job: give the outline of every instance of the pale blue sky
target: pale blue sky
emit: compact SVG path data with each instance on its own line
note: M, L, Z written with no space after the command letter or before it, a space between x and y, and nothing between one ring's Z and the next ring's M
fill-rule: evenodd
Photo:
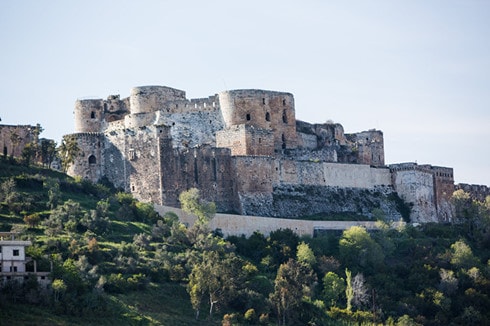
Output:
M384 131L386 163L395 163L411 161L453 167L456 182L490 184L490 5L490 0L327 1L323 0L241 1L149 1L42 1L0 0L0 116L4 124L41 124L45 129L43 136L59 141L62 135L74 131L73 109L76 98L98 97L103 98L115 93L127 98L131 87L146 85L164 85L185 90L188 98L206 97L227 89L255 88L291 92L295 97L297 118L309 122L324 122L330 119L342 124L347 133L375 128Z

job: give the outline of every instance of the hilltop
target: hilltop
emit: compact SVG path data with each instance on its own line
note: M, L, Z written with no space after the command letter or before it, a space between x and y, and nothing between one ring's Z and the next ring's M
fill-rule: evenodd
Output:
M298 236L290 230L280 230L264 235L256 233L247 238L235 236L224 239L219 233L206 227L215 210L215 205L200 199L198 191L190 191L182 198L183 208L195 214L199 222L192 226L184 226L171 212L159 217L150 205L139 202L130 195L119 191L106 182L96 184L42 168L24 166L12 160L0 159L0 231L16 231L20 239L30 239L33 244L27 251L27 255L38 261L38 268L48 270L53 262L51 290L44 290L30 280L22 285L5 283L0 294L0 321L20 325L108 325L116 322L122 325L255 325L298 324L335 325L357 322L394 324L413 323L431 325L486 324L490 319L489 235L490 203L473 201L462 190L455 198L459 223L450 225L426 224L419 227L407 226L396 229L381 221L379 231L369 232L358 226L342 232L328 232L315 238Z

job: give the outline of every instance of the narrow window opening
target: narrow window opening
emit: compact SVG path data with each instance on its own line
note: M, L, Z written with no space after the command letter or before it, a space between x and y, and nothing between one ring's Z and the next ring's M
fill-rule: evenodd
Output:
M96 157L94 155L90 155L88 159L89 164L96 164Z
M268 112L266 112L266 116L265 117L266 121L270 121L270 113Z
M286 149L286 139L284 134L282 134L282 149Z
M282 117L283 123L288 123L288 120L286 110L283 110L283 113Z
M258 139L259 145L261 142L261 138Z
M18 249L14 249L13 252L13 256L19 256L19 250Z
M249 121L251 120L251 116L248 112L246 115L246 120Z
M285 105L286 107L286 101L284 98L282 102L284 107Z
M3 153L4 156L7 156L8 152L7 148L8 147L4 146Z
M95 119L95 113L93 110L91 113L91 119Z
M262 104L265 105L266 103L265 98L262 98Z
M135 186L133 185L132 184L131 188L134 193L135 190Z

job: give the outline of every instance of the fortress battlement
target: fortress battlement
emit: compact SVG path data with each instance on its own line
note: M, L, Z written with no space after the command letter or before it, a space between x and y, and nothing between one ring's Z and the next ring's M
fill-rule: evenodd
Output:
M226 90L205 98L187 99L185 91L163 86L142 86L131 89L129 98L122 98L113 94L106 99L77 100L75 104L75 133L70 135L77 139L81 152L68 172L95 181L103 177L131 193L138 199L162 205L179 207L178 194L192 187L199 188L204 198L215 202L220 211L267 216L288 216L311 215L339 210L357 210L369 215L369 210L361 205L362 200L354 198L363 191L365 196L376 196L378 189L384 189L383 196L390 192L402 198L413 206L411 217L413 221L434 221L450 219L449 198L454 188L453 169L413 163L385 165L383 132L375 129L353 133L345 133L341 123L312 123L296 120L294 97L291 93L256 89ZM393 205L383 201L376 204L395 220L400 217ZM345 208L334 202L335 198L343 198Z

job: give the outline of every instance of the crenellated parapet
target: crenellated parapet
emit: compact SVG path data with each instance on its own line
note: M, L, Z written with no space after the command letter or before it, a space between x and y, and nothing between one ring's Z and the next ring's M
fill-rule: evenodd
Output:
M303 213L314 214L340 209L340 204L348 208L341 210L371 216L369 203L374 203L392 219L407 215L395 212L398 204L391 199L401 197L412 206L411 215L414 222L448 221L452 219L450 196L455 189L452 168L406 163L385 166L383 131L373 129L356 133L345 133L342 124L330 122L313 124L296 120L294 98L290 93L255 89L229 90L203 98L187 99L185 91L163 86L144 86L132 88L129 98L122 99L116 94L105 99L77 100L75 107L75 134L71 134L78 142L82 152L68 172L96 181L105 176L118 187L130 192L138 199L164 205L179 206L178 198L180 193L192 187L199 188L204 199L216 202L219 210L239 213L281 216L298 216ZM308 198L316 204L310 206Z
M485 202L488 196L490 196L490 187L489 187L485 185L467 184L461 183L455 185L455 190L462 190L469 194L470 194L471 198L478 201L483 202Z
M438 222L450 222L453 217L453 211L451 203L451 197L454 191L453 168L435 166L424 164L420 165L416 163L401 163L399 164L393 164L389 166L392 176L392 182L396 190L402 198L412 205L412 218L414 221L427 222L427 217L431 217L429 221Z

